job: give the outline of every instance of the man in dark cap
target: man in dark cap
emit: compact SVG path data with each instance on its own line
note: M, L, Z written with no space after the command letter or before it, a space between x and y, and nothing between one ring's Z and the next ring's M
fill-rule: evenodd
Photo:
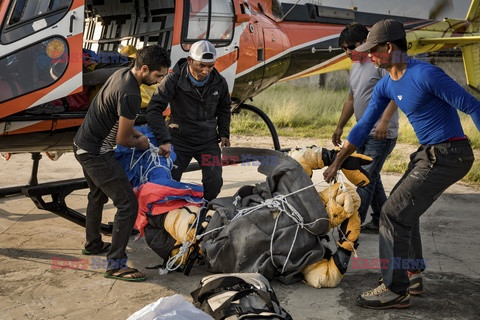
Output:
M160 146L160 152L167 157L171 150L170 144L173 144L177 158L175 162L176 167L172 171L173 179L180 181L181 177L191 160L195 158L202 168L202 181L204 189L204 197L208 202L218 195L223 184L221 153L219 146L230 147L229 131L231 116L230 111L231 101L227 83L223 76L213 67L217 56L215 47L209 42L205 40L200 40L191 45L188 58L180 59L171 72L159 86L152 98L147 108L147 120ZM167 107L170 102L171 114L167 130L162 113Z
M359 306L377 309L394 308L404 308L410 306L410 293L423 293L423 286L419 272L426 268L422 253L419 226L419 218L446 189L467 174L473 164L474 158L471 146L462 129L457 109L470 115L480 131L480 103L439 68L424 62L412 59L407 56L406 35L402 23L394 20L383 20L376 23L369 32L365 43L355 49L360 52L368 52L372 61L377 67L384 68L389 72L389 76L381 79L375 87L367 109L360 120L350 132L344 145L334 161L324 173L324 177L327 182L332 181L344 160L360 146L391 100L395 101L398 106L407 116L415 131L421 145L412 156L406 172L393 189L381 211L379 237L379 253L381 261L389 261L383 269L381 283L377 288L364 292L356 298Z

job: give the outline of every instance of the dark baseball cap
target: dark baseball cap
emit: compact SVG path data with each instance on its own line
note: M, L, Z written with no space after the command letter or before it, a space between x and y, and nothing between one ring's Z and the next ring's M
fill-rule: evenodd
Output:
M369 32L367 36L366 42L356 48L355 51L362 52L367 52L379 44L388 42L392 42L406 37L406 35L403 24L401 22L391 19L387 19L379 21L373 25Z

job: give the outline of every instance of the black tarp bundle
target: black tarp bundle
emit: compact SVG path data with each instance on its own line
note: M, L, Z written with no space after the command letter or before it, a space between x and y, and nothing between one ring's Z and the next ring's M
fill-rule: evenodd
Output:
M293 283L304 278L301 272L306 266L321 260L325 254L325 249L319 238L329 231L329 218L322 201L314 187L305 188L312 185L312 180L296 161L280 152L264 149L236 148L225 148L222 155L228 158L255 159L262 163L257 170L267 176L266 182L252 186L244 186L232 197L214 199L209 205L215 212L206 229L206 234L202 239L201 246L207 264L213 272L231 273L236 272L259 272L270 280L274 278L284 283ZM280 195L292 194L284 199L296 210L286 209L287 212L300 215L295 221L286 213L278 210L275 206L264 206L250 213L233 219L241 210L251 208ZM298 221L303 221L300 227Z

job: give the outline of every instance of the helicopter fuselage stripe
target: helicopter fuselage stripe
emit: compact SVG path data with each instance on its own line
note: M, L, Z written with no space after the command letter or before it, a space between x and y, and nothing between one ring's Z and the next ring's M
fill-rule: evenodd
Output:
M305 48L313 45L317 45L322 42L337 38L338 38L339 34L334 34L325 37L306 42L296 46L290 48L266 60L259 63L254 66L247 69L239 73L237 73L236 78L238 78L253 71L258 68L263 67L264 65L269 63L277 59L278 59L287 54L289 54L295 51L305 49Z
M82 73L78 73L57 87L48 92L48 93L30 105L28 108L44 103L55 100L58 95L57 92L61 92L67 95L82 87L81 86L82 82Z

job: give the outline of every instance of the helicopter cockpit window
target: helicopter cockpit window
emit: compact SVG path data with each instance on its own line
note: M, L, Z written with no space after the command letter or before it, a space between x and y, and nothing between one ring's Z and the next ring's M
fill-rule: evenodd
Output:
M16 0L18 1L13 1L2 28L1 43L10 43L25 37L49 26L59 21L66 13L72 2L72 0Z
M188 16L188 21L184 26L184 43L192 43L201 39L205 39L211 41L216 47L228 45L232 41L234 26L234 14L233 3L232 1L218 0L187 0Z
M232 38L233 34L234 18L233 3L228 1L212 1L211 20L210 25L209 40L215 40L222 41L227 40L228 44Z
M0 59L0 103L2 102L48 86L55 82L58 78L62 76L66 69L69 55L67 42L63 38L55 37L43 41L6 56Z

